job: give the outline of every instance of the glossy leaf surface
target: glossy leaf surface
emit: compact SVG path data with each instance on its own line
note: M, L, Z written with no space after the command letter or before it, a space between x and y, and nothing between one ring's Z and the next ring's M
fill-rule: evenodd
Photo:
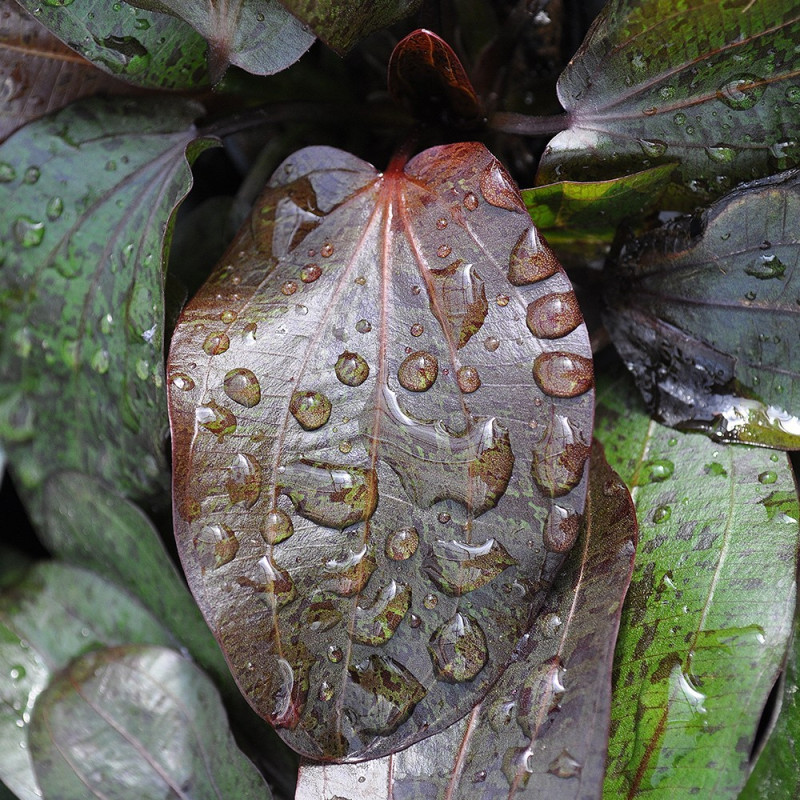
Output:
M798 521L782 509L785 498L796 504L797 494L786 455L759 448L718 445L697 434L680 433L651 421L639 404L627 377L599 386L596 431L611 462L631 487L641 532L634 573L624 610L615 659L615 686L605 795L616 798L690 796L734 798L745 781L748 759L765 702L781 668L791 632L794 607Z
M160 800L167 797L219 800L230 797L245 800L270 800L271 794L264 780L236 747L219 696L210 681L197 667L174 651L163 647L134 645L95 651L76 660L48 686L37 701L32 714L30 744L36 772L46 799L82 800L88 796L112 797L122 800Z
M361 39L375 31L389 26L413 12L420 4L422 0L352 0L344 5L336 0L280 0L286 9L305 24L330 47L342 55L352 48Z
M146 102L90 99L28 125L0 146L0 170L8 178L3 189L15 200L0 207L0 233L5 261L0 275L0 310L4 322L0 339L0 434L21 493L37 491L50 472L73 469L105 479L127 496L142 498L163 490L166 470L163 447L167 423L164 395L162 254L171 216L192 183L187 158L210 143L196 141L192 121L200 107L182 100L149 98Z
M800 448L800 366L797 358L800 324L800 251L795 225L800 216L800 174L793 171L747 185L715 203L699 217L681 219L624 247L615 269L606 324L617 348L633 373L650 408L667 424L701 428L719 440L751 442L789 449Z
M541 163L537 183L549 183L559 179L595 180L638 170L655 164L678 161L680 165L674 176L681 184L673 199L688 208L723 194L738 183L796 166L800 160L800 88L795 47L800 36L800 11L795 0L689 0L677 6L672 0L613 0L600 13L581 47L558 81L559 99L569 115L569 127L550 142Z
M190 587L223 648L245 695L293 747L309 756L328 759L378 756L442 729L470 710L500 673L577 534L584 505L593 397L588 338L565 274L536 233L515 187L497 161L478 143L430 149L382 175L353 156L327 147L301 150L279 167L251 217L206 285L186 309L174 335L169 364L176 536Z
M425 800L448 797L472 800L495 798L599 798L603 783L611 698L611 668L622 602L631 575L636 537L636 516L626 487L605 462L600 445L593 445L585 527L563 571L559 574L531 631L520 642L515 659L479 706L465 719L442 732L378 762L352 765L302 765L295 800L332 800L336 796L365 796L358 778L375 781L368 796L374 800Z
M276 0L237 0L220 4L213 0L159 0L163 6L188 23L209 41L209 59L213 80L219 79L230 63L250 72L261 75L273 74L293 64L311 46L315 37ZM341 5L343 13L346 7Z
M137 642L170 646L176 642L157 619L130 595L88 571L51 562L35 565L22 580L0 594L0 672L3 676L0 689L0 777L21 800L37 800L41 795L34 774L28 746L30 716L37 698L57 672L62 669L74 658L99 647Z
M42 24L72 49L104 71L126 81L143 87L174 90L198 88L210 84L206 55L207 43L189 25L173 16L136 7L125 2L110 3L105 0L59 0L42 3L31 0L19 0L20 5L27 9Z

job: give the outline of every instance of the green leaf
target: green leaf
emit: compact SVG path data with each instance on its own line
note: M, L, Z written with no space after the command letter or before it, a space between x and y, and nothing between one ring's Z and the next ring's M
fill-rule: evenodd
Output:
M281 71L298 60L314 41L314 36L276 0L236 0L222 4L209 0L159 0L163 7L187 22L208 40L211 74L216 83L230 63L257 75L269 75Z
M356 157L327 147L301 149L278 168L248 221L200 293L188 304L173 337L169 363L176 539L190 586L250 702L298 752L327 759L379 756L444 728L476 704L503 669L577 534L584 507L593 404L591 356L585 327L566 276L531 224L526 208L507 173L482 145L470 143L428 149L406 164L396 159L383 175Z
M167 425L163 379L163 291L162 264L174 211L192 184L187 159L211 143L197 140L192 120L202 110L196 105L177 98L150 98L141 101L120 99L83 101L25 127L0 146L0 170L7 179L4 190L14 199L0 207L0 240L3 246L0 274L0 433L18 489L30 499L51 473L69 468L105 479L124 495L142 499L164 492L167 474L163 448ZM36 519L39 513L34 502L29 509Z
M796 356L800 290L800 246L796 233L796 220L800 218L800 173L794 171L746 185L718 201L700 216L678 220L624 246L611 276L606 325L618 350L633 373L650 409L666 424L702 429L718 440L749 442L787 449L800 448L800 370Z
M761 177L800 164L800 85L795 47L800 36L800 14L795 0L688 0L677 5L671 0L612 0L599 15L579 50L558 81L558 95L569 116L569 128L552 139L541 162L537 183L549 183L558 179L596 180L638 171L647 166L677 161L680 165L673 177L680 182L672 199L676 207L690 208L724 194L740 181Z
M361 39L375 31L389 26L414 12L420 4L422 0L352 0L346 4L333 0L280 0L286 9L308 26L325 43L342 56Z
M30 743L35 769L46 800L84 800L88 795L126 800L159 800L170 797L204 800L270 800L272 796L262 777L235 745L219 696L208 678L194 665L175 651L160 647L135 645L94 651L71 663L39 696L32 715Z
M745 781L749 755L765 702L780 671L791 632L794 607L798 522L786 516L767 512L775 492L796 492L786 455L746 446L720 446L697 434L682 434L651 421L637 402L627 377L606 380L598 390L597 437L604 442L609 459L631 488L639 519L640 536L634 574L624 609L615 659L615 683L605 796L612 798L697 796L732 799Z
M31 564L31 559L20 551L13 547L7 546L0 543L0 589L4 589L14 584L23 576Z
M76 657L99 647L136 642L172 646L176 641L152 614L125 592L85 570L50 562L34 565L22 580L0 594L0 685L0 778L23 800L37 800L41 797L35 779L28 749L28 735L31 711L37 698L55 674Z
M191 89L207 86L210 80L206 60L207 43L188 24L169 15L136 8L124 2L109 2L105 0L52 0L41 3L34 0L19 0L20 4L60 39L86 59L110 74L143 87L163 89Z
M636 537L636 521L632 502L625 486L607 464L598 443L593 446L585 528L563 572L558 576L533 626L518 645L516 657L484 699L463 721L402 751L366 765L302 765L295 800L332 800L336 796L368 796L373 800L427 800L442 797L476 800L495 798L584 798L600 796L604 776L611 698L611 668L622 603L631 575ZM365 791L358 782L362 777L376 784Z

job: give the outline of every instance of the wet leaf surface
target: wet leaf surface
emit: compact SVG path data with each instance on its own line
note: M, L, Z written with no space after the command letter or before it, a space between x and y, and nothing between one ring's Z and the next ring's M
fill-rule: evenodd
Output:
M800 338L800 249L796 234L796 221L800 216L800 174L794 171L752 183L716 202L704 214L679 220L624 246L613 274L606 324L617 348L632 371L649 406L666 424L700 428L719 440L751 442L787 449L800 448L800 370L796 354Z
M787 456L760 448L718 445L697 434L680 433L651 421L639 404L628 377L605 380L598 390L597 437L604 442L608 459L632 488L640 532L634 575L625 604L615 660L615 685L605 794L615 798L687 796L734 797L745 782L748 759L764 704L780 671L791 632L794 607L798 521L788 513L774 509L776 498L788 496L796 502L797 494Z
M389 26L414 12L422 0L352 0L345 5L333 0L281 0L284 7L306 25L326 44L342 56L360 40L372 32Z
M593 446L585 529L550 592L531 631L519 642L516 658L481 703L465 720L396 754L366 765L302 765L295 800L332 800L336 796L424 800L447 797L469 799L525 797L572 798L599 797L602 791L611 700L611 671L617 627L633 563L636 535L635 513L626 487L605 462L600 445ZM366 791L361 787L370 779L376 784Z
M399 42L394 49L389 63L388 82L389 91L396 100L404 104L417 119L436 121L442 119L457 124L474 123L481 114L481 104L463 66L452 48L442 39L430 31L421 29L411 33Z
M88 796L112 796L121 800L157 800L168 796L201 800L228 798L269 800L272 796L264 780L236 747L218 694L205 674L176 651L161 647L132 645L95 651L76 660L47 687L37 701L32 715L30 743L35 769L45 796L67 800L82 800Z
M4 140L15 130L30 121L67 105L77 99L104 91L122 93L130 91L129 85L110 76L82 58L46 30L42 25L15 3L5 3L3 9L3 19L0 28L0 83L3 87L3 102L0 108L0 141Z
M0 146L0 172L5 178L4 190L15 198L0 209L0 235L4 259L0 277L0 310L4 319L0 343L0 432L19 491L30 498L51 472L72 468L114 484L121 493L138 499L164 491L167 471L163 451L167 425L162 362L163 322L162 253L169 219L192 183L187 160L210 142L196 142L192 120L200 108L183 100L150 98L146 101L89 99L29 125ZM40 510L33 504L29 511L38 519Z
M38 800L41 796L34 774L28 747L29 724L34 704L53 676L74 658L97 648L136 642L172 647L176 642L159 621L130 595L90 572L53 562L34 565L24 578L0 595L0 698L0 777L21 800Z
M614 0L601 12L580 49L558 81L559 99L569 114L569 127L550 142L540 165L537 182L604 179L657 164L678 161L680 165L673 177L682 185L674 190L673 201L689 210L732 189L739 181L762 177L799 164L800 90L795 47L800 35L800 14L795 0L689 0L678 8L669 0Z
M436 147L380 175L370 165L331 147L301 150L279 167L251 217L203 289L187 307L173 338L169 369L177 541L192 592L223 647L244 694L294 748L310 756L328 759L380 755L442 729L473 707L504 667L576 536L584 507L593 395L587 332L576 312L546 317L547 336L527 322L527 308L553 293L571 298L569 283L549 249L538 238L519 195L500 164L478 143Z
M206 54L207 46L205 40L182 21L173 16L136 7L125 2L110 3L105 0L83 0L76 4L71 0L57 0L41 3L31 0L19 0L20 4L57 37L73 50L104 71L116 77L139 86L171 90L201 88L210 83Z
M209 63L213 80L219 80L230 63L257 75L269 75L280 71L297 61L316 38L276 0L236 0L222 4L209 0L198 2L194 0L159 0L164 7L187 22L209 42Z

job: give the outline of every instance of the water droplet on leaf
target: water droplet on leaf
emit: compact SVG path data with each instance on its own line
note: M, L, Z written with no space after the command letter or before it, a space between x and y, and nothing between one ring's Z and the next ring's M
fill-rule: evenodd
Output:
M295 532L291 518L282 510L276 507L274 507L265 514L262 532L262 536L267 543L271 545L277 544L289 538Z
M458 612L446 622L432 635L429 646L436 672L439 678L448 682L460 682L471 680L476 677L488 660L488 649L484 632L477 621L469 615Z
M300 274L301 281L305 283L313 283L321 276L322 272L321 268L315 263L310 263L303 267Z
M230 340L227 334L223 332L213 332L208 335L204 341L203 348L207 355L212 356L219 355L227 351L230 345Z
M45 226L43 222L36 221L26 216L20 216L15 221L13 227L13 232L14 238L18 245L25 248L29 248L37 246L42 242L45 234Z
M660 505L654 510L652 519L655 524L661 524L666 522L670 519L672 511L671 507L668 505Z
M359 386L366 380L369 374L369 367L365 359L360 355L353 352L345 351L339 355L334 368L337 378L342 383L348 386Z
M594 382L592 360L576 354L556 351L543 353L535 359L533 367L533 376L542 391L551 396L563 398L576 397L586 392L592 387Z
M772 484L776 482L778 477L776 472L772 470L768 470L763 472L758 475L758 479L761 484L767 485Z
M549 552L566 553L571 549L580 531L581 516L571 509L565 508L554 504L548 515L543 531L544 546Z
M292 394L289 406L289 410L300 425L306 430L315 430L326 424L330 416L332 408L330 400L323 393L311 391L296 391Z
M226 490L232 504L242 502L247 509L251 508L259 499L262 483L260 464L254 455L245 453L239 453L234 456L228 468L228 477L226 481Z
M492 538L479 545L473 545L453 540L448 541L436 540L423 561L423 568L438 588L452 596L459 596L477 590L492 581L505 570L517 564L500 542Z
M458 385L461 391L465 393L473 393L481 386L481 382L478 370L472 366L463 366L458 369L456 377Z
M406 357L399 367L397 375L400 385L409 391L418 392L426 391L435 383L438 373L438 361L433 355L424 351L416 351Z
M573 292L548 294L534 301L528 305L526 319L527 325L532 334L540 338L551 339L562 337L569 333L582 323L582 315L575 296Z
M205 569L216 569L233 560L239 549L239 543L234 533L227 525L221 524L205 525L193 542L200 564Z
M261 391L258 379L251 370L244 368L236 368L226 373L223 384L226 395L235 402L247 408L252 408L261 401Z
M385 550L387 556L396 561L408 560L417 550L419 542L419 536L416 528L411 527L399 529L390 534L387 538Z
M580 774L582 767L580 763L565 749L548 765L548 772L560 778L570 778L575 777Z
M235 416L227 409L218 405L216 402L212 401L205 405L199 406L196 410L195 415L198 423L209 431L217 436L219 441L222 442L225 435L231 434L236 430L237 424Z
M747 74L736 78L721 86L717 91L717 98L734 110L746 110L752 108L763 96L765 89L764 82L755 76Z
M355 326L356 331L363 334L369 333L372 329L372 325L368 320L364 319L360 319Z

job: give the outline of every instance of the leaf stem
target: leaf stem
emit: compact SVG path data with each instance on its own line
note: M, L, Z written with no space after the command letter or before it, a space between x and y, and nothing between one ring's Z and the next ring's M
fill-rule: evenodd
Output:
M531 136L552 136L567 129L570 124L570 116L568 112L563 112L559 114L543 116L533 116L510 112L497 112L490 119L488 125L491 129L503 132Z

